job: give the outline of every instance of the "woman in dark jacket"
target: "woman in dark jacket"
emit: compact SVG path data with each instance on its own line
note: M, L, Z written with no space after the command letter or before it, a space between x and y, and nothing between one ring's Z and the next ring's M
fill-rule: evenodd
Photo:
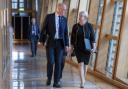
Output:
M79 22L73 26L71 37L71 41L72 49L74 49L77 60L79 64L80 75L81 83L81 88L84 88L85 81L85 77L87 69L86 65L88 65L91 53L94 52L95 52L96 46L95 48L95 43L94 32L91 24L87 22L89 21L87 21L88 19L88 13L83 11L79 13ZM84 42L85 37L87 39L89 39L91 45L91 49L89 50L87 50L85 46L85 40Z

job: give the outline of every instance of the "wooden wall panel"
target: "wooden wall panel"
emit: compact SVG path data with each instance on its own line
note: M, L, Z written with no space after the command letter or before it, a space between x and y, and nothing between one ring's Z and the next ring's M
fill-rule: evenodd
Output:
M111 29L113 17L114 9L114 5L111 5L110 2L112 0L107 0L104 14L105 16L104 15L104 20L102 24L101 32L99 40L101 40L99 42L98 49L97 62L96 66L97 64L96 68L97 70L104 74L106 73L105 70L107 58L108 53L109 41L105 39L105 35L107 34L111 34L110 31L111 33Z
M89 20L92 24L96 24L96 23L98 12L99 0L91 0L90 3L89 18Z
M124 18L123 16L124 20L124 21L122 25L121 33L120 44L119 54L118 58L119 56L117 64L117 70L116 77L124 82L128 84L128 2L126 2L127 4L125 5L127 5L125 9L126 11L124 14Z
M78 9L79 0L71 0L70 3L69 11L68 15L69 13L68 17L68 21L69 25L68 23L69 28L69 32L73 31L72 30L73 25L77 23L78 10L79 8Z
M82 11L87 11L88 13L89 3L90 0L80 0L79 8L79 12Z
M2 61L0 61L0 89L2 88ZM0 59L2 59L2 44L0 44ZM0 43L2 43L2 33L1 35L2 31L1 31L0 32ZM0 16L1 16L1 15L0 14ZM1 23L1 22L0 21L0 23ZM0 29L1 30L1 28Z

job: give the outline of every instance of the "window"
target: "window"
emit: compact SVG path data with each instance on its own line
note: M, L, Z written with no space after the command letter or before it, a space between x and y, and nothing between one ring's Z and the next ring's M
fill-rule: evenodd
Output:
M96 63L96 71L102 74L106 77L111 79L115 77L115 74L116 70L115 72L116 65L115 65L117 60L118 54L118 49L120 45L119 46L119 41L121 26L122 17L123 13L123 7L124 3L123 1L119 1L115 0L113 4L112 4L110 8L106 8L107 6L105 5L105 7L103 13L100 17L99 19L100 19L101 19L101 16L103 16L103 19L102 24L101 23L100 21L101 20L96 19L98 20L97 24L100 24L102 25L101 28L100 33L99 41L97 58ZM106 4L107 4L107 2L106 0L104 4ZM120 73L122 73L121 71ZM100 11L99 12L100 14Z
M99 6L98 4L98 10L97 14L98 14L96 18L97 18L96 21L96 26L97 28L95 30L95 34L96 46L98 43L99 38L100 30L99 26L101 26L102 18L103 11L104 5L104 0L99 0L99 4L98 2ZM93 71L94 67L96 58L96 53L94 56L94 53L92 57L91 55L90 62L90 67ZM92 5L94 6L93 3ZM93 10L92 11L93 13Z
M19 0L19 11L24 11L24 0Z
M128 32L127 28L126 24L127 26L127 22L125 22L125 25L123 29L122 28L123 32L122 30L122 36L120 40L120 46L119 55L117 68L116 75L117 80L119 80L123 82L124 83L128 84L128 45L127 47L128 43L127 39L128 35L127 37ZM118 9L117 14L118 12L117 20L120 21L120 17L123 16L119 13L123 12L121 11L125 9L123 9L123 5L121 1L116 4L118 4L118 8L116 9ZM120 34L119 33L118 29L116 31L116 35ZM120 23L119 21L117 24L118 26L118 23ZM117 28L119 27L117 26L115 27Z
M18 0L12 0L12 2L18 2Z
M24 3L24 0L19 0L20 4L21 2Z
M19 8L24 8L24 3L20 3L19 6Z
M12 9L17 9L18 7L18 0L12 0Z
M19 11L24 11L24 0L12 0L12 9L19 9Z
M123 2L117 1L115 1L114 8L113 22L112 23L111 34L114 36L119 37L120 27L121 20L122 16L123 6ZM109 45L110 43L109 48L108 59L106 67L106 71L112 74L113 67L113 63L114 63L117 50L118 42L118 40L110 40L110 41Z
M12 3L12 9L17 9L18 8L18 4L16 3Z

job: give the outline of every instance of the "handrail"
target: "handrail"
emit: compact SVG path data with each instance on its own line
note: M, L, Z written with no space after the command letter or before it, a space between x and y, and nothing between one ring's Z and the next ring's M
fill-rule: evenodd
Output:
M118 36L114 36L110 34L106 34L105 37L107 40L119 40L119 37Z

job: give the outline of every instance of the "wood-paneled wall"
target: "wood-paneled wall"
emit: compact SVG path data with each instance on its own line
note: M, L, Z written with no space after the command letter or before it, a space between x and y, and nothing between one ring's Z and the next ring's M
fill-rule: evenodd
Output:
M124 8L126 11L123 16L125 17L123 17L124 19L122 26L121 32L120 45L119 51L118 56L119 54L118 59L118 61L116 77L126 82L127 82L128 85L128 78L127 80L128 74L128 2L124 2L127 3L126 6L127 4L126 8Z
M91 0L90 3L89 18L89 20L92 24L96 24L97 17L98 13L99 1L100 0Z
M112 6L110 6L110 1L112 0L106 0L108 1L104 3L106 3L105 7L104 11L105 9L104 14L105 12L104 16L104 20L103 18L104 22L103 20L101 31L99 41L98 50L97 61L97 65L96 63L97 67L96 69L102 73L106 74L105 73L105 69L107 60L109 45L109 41L105 39L105 35L107 34L111 34L111 29L113 17L114 9L114 5Z

